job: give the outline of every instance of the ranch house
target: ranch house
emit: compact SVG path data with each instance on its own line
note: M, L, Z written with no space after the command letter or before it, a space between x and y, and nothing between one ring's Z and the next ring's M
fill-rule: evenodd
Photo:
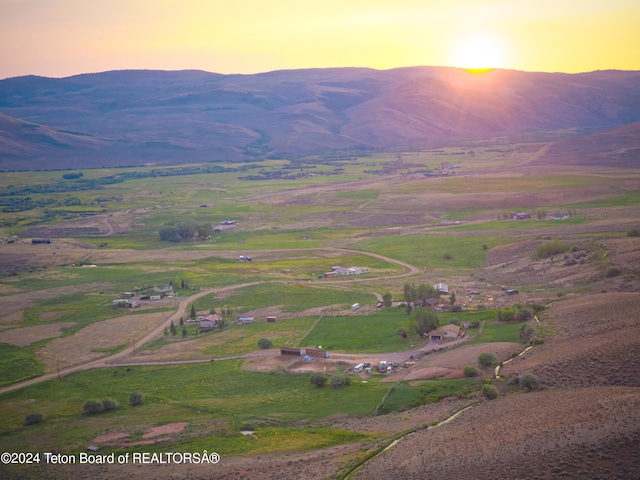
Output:
M433 330L429 333L429 337L431 341L435 341L437 342L442 341L453 340L457 339L460 335L461 331L459 326L453 324L449 324L438 328Z

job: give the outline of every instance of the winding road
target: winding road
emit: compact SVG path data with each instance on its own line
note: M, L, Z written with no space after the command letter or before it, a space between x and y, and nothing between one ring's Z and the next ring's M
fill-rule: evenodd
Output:
M93 369L111 367L115 364L124 365L124 363L118 361L135 354L135 343L119 352L99 359L76 365L0 388L1 394L77 372ZM260 284L267 281L258 281L242 284L236 284L214 289L204 289L195 294L181 300L176 311L160 324L136 342L140 347L162 336L165 329L169 327L172 321L177 324L180 318L187 316L187 309L190 303L203 296L212 293L217 293ZM419 273L419 269L414 266L379 254L342 248L330 247L331 250L362 254L401 266L406 270L402 273L385 277L365 278L350 278L350 282L367 282L376 280L411 276ZM383 355L392 361L402 361L412 355L418 355L425 352L424 348L412 351ZM190 360L151 362L144 365L168 365L209 362L210 358L205 360ZM323 285L340 284L345 282L327 280L322 282ZM256 352L238 356L233 358L245 358L258 356ZM339 354L345 359L353 356L346 354ZM380 300L380 294L372 292ZM261 355L268 355L269 353L257 352ZM138 363L131 363L136 366L144 364ZM377 357L377 355L367 355L367 357Z

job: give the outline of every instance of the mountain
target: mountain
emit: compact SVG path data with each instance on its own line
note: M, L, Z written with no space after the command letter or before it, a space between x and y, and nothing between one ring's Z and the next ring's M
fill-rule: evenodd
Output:
M250 75L224 75L198 71L118 71L80 75L58 79L33 76L0 79L0 168L48 168L181 163L197 161L248 161L261 158L349 150L364 150L425 145L431 142L485 136L579 128L605 130L640 121L640 71L599 71L579 74L541 73L495 70L480 74L444 67L410 67L383 71L361 68L318 69L279 71Z

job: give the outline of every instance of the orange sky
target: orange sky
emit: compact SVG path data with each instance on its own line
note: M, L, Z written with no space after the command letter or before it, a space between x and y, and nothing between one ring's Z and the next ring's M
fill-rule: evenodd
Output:
M601 69L640 70L640 0L322 0L0 0L0 78L31 74L55 77L119 69L196 69L222 73L253 73L281 69L356 66L384 69L414 65L473 67L496 67L530 71L580 72Z

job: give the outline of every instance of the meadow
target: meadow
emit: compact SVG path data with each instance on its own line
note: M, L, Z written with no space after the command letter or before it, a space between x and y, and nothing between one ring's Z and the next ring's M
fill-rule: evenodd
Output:
M166 319L181 300L206 289L212 291L192 302L197 311L214 309L228 321L224 329L201 334L193 324L187 324L187 338L164 336L138 348L129 365L86 371L0 394L0 444L6 449L26 451L35 444L41 451L56 448L79 453L101 433L126 433L132 441L140 441L150 427L187 421L187 429L162 443L139 446L146 451L207 448L228 456L311 450L353 442L372 444L387 434L358 433L316 424L336 416L361 417L409 409L415 405L478 392L477 380L459 378L382 382L384 375L375 373L364 383L347 361L337 367L351 378L350 386L318 388L310 383L311 373L288 373L286 368L247 370L248 359L219 360L226 357L254 355L261 337L271 340L273 346L323 347L336 354L384 354L420 348L426 341L411 333L406 340L395 332L409 325L405 308L374 309L378 296L388 292L401 301L403 283L448 283L461 304L469 284L496 298L501 307L514 302L489 280L481 280L488 251L557 235L559 227L575 238L623 238L629 225L601 228L608 215L622 220L639 205L636 179L613 175L494 172L512 160L525 158L520 145L494 145L486 143L403 154L404 167L398 167L396 153L383 153L335 163L343 170L335 175L314 175L293 179L248 180L241 178L261 170L278 173L301 165L293 160L271 160L244 166L225 164L226 172L152 176L153 167L83 170L85 179L102 183L107 176L130 175L121 182L73 192L60 183L62 172L8 172L0 178L0 194L14 187L43 189L27 195L43 205L25 211L4 211L0 236L23 235L32 226L59 228L69 236L50 235L55 240L45 266L38 263L45 255L28 244L0 243L0 260L16 270L0 277L0 302L13 306L0 316L2 330L64 324L58 339L44 338L25 346L0 343L0 387L41 375L46 369L39 357L49 346L86 332L90 327L122 319L133 324L140 313L161 312ZM496 311L465 308L460 312L440 312L440 326L455 320L484 324L481 336L474 327L467 343L521 342L517 335L521 324L495 321ZM111 308L111 301L125 290L172 282L179 297L127 312ZM224 220L237 220L237 226L198 240L175 243L160 240L158 229L176 219L214 226ZM578 214L561 223L549 220L502 221L497 216L516 208L534 214L540 207L551 213L579 208ZM559 291L576 292L587 287L579 284L524 289L518 301L549 299ZM118 402L119 409L92 416L81 413L84 401L110 397ZM337 265L368 267L371 273L344 278L317 278ZM444 161L460 166L454 177L423 179L421 171L438 167ZM127 343L102 346L88 335L86 348L106 356L127 347ZM155 361L215 360L197 364L145 366L133 365L145 359ZM24 416L35 411L44 413L43 423L24 428ZM145 396L142 406L129 406L129 393L139 390ZM257 322L245 326L233 323L240 314L256 315ZM85 227L98 225L103 233L88 237ZM372 173L390 165L396 169L389 174ZM265 323L266 314L278 315L277 323ZM315 172L329 172L334 165L320 165ZM252 262L238 262L238 255L251 255ZM461 220L459 225L443 225L440 220ZM418 268L415 275L396 260ZM24 266L15 266L17 248ZM248 427L255 431L250 437L239 432ZM103 445L106 452L122 448L115 445ZM108 236L105 221L116 229Z

